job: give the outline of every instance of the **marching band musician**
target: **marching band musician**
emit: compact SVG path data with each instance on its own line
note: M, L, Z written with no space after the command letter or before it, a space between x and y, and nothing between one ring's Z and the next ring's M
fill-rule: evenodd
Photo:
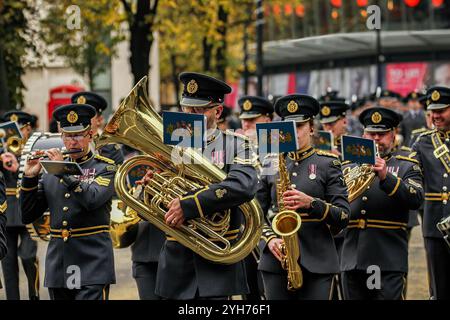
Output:
M277 237L270 226L266 225L263 230L263 244L259 268L262 272L265 291L267 299L304 300L324 300L331 299L334 277L339 271L338 257L331 230L338 232L347 225L349 212L346 187L341 170L341 164L337 156L333 154L316 150L311 146L313 131L313 120L319 111L319 104L317 100L307 95L295 94L282 97L276 101L275 108L276 112L284 120L294 120L297 125L297 130L299 150L286 155L286 169L289 174L292 189L284 192L283 197L285 208L289 210L294 210L301 215L302 223L298 235L300 250L300 257L299 261L303 274L303 286L295 291L288 291L287 286L287 272L282 269L280 247L284 240ZM265 214L271 208L275 214L278 210L277 197L277 175L263 175L257 194L257 198ZM269 225L273 217L267 217Z
M412 156L420 161L424 174L424 180L425 198L422 228L430 276L431 289L434 299L450 299L450 276L448 271L450 267L450 250L436 226L439 221L449 216L450 212L448 201L450 184L449 182L450 164L449 148L450 144L450 88L436 86L428 89L426 95L427 111L431 111L431 118L436 129L427 131L421 134L412 147L413 151Z
M244 135L248 137L255 147L254 149L257 150L257 144L256 123L267 123L272 121L274 109L272 103L268 100L264 98L255 96L244 96L238 100L238 105L240 106L241 110L239 117L242 123L242 130ZM245 263L247 276L247 281L251 292L245 296L246 300L260 300L263 292L263 286L261 276L258 270L258 262L254 255L252 254L245 259Z
M257 180L257 173L250 159L251 147L248 140L229 131L223 132L217 129L217 120L222 112L225 94L230 93L232 89L225 83L212 77L197 73L185 72L180 74L179 79L184 85L180 106L185 113L196 113L205 115L207 119L207 144L204 153L213 163L227 173L227 177L221 182L212 184L205 188L175 199L169 204L169 209L165 217L166 223L170 226L177 228L184 222L194 218L203 217L210 219L218 212L230 209L230 219L225 236L232 244L239 231L242 221L238 206L254 198ZM249 293L243 260L233 264L218 264L203 258L171 237L167 237L159 257L156 286L156 294L167 299L203 299L224 300L233 295L243 295ZM144 179L151 179L152 174L150 170Z
M6 236L6 225L7 219L5 213L7 206L7 201L5 187L5 183L4 178L2 173L0 171L0 260L1 260L6 256L8 248L7 249ZM0 288L1 286L1 281L0 283Z
M38 300L40 283L39 278L39 262L37 256L37 242L32 239L26 227L22 222L21 211L18 198L17 182L19 173L19 161L16 155L8 151L4 145L4 151L1 155L1 164L0 169L5 179L7 200L8 206L6 212L7 220L6 233L8 249L8 253L2 261L2 267L5 281L6 296L8 300L20 300L19 277L19 266L18 257L22 258L21 259L24 271L27 278L29 299L32 300ZM12 110L3 114L3 121L6 122L12 121L17 123L21 131L23 143L27 141L31 134L32 130L33 116L25 112L16 110Z
M72 104L59 107L53 113L54 119L59 122L65 147L69 150L81 149L81 152L69 154L70 161L78 163L84 175L76 176L65 174L56 175L44 173L40 182L38 176L41 170L40 159L26 161L20 194L20 202L22 210L22 219L25 224L37 220L48 208L50 212L51 230L51 239L48 246L45 267L45 278L44 285L48 287L51 300L103 300L108 299L110 284L115 283L114 261L112 243L109 232L111 201L114 191L113 183L116 167L113 160L95 154L89 149L92 138L91 120L96 114L95 108L89 105L79 104ZM53 161L63 161L63 156L59 149L48 149L45 154Z
M347 132L347 122L346 113L350 106L343 101L328 101L320 104L320 116L319 120L323 127L325 131L328 131L332 133L334 139L333 143L334 147L331 152L339 156L341 152L341 139L343 134L344 136Z
M351 203L350 220L346 230L341 259L341 265L344 293L344 298L350 300L377 300L381 299L394 300L404 299L404 292L406 284L406 275L408 271L408 246L407 227L410 210L418 209L423 200L422 173L417 161L404 156L392 154L395 138L395 129L401 121L401 116L393 110L380 107L374 107L361 112L359 119L364 126L364 137L374 140L378 146L379 154L373 169L376 176L369 188ZM370 276L378 271L376 275L380 277L378 284L374 279L374 287L368 286ZM378 270L371 269L374 265Z
M72 103L81 104L86 104L90 105L94 107L96 111L96 115L92 118L91 123L91 129L93 133L94 138L101 133L104 123L103 111L108 107L107 101L101 96L95 93L91 92L86 92L84 91L75 93L71 98ZM124 156L122 152L120 144L109 144L99 148L98 152L100 155L113 160L118 165L122 164L124 160Z

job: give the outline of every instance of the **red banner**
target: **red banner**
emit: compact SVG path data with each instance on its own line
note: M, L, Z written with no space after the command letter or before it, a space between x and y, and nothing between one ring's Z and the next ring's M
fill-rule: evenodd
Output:
M419 90L423 89L424 79L427 69L427 63L393 63L386 65L386 77L387 89L398 93L405 96L410 92L415 90Z

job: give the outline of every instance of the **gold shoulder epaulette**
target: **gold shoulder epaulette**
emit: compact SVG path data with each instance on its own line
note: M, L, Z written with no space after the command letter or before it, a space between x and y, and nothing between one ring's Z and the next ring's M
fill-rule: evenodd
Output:
M412 149L411 148L406 146L402 146L400 149L403 151L413 152L412 151Z
M429 135L437 131L436 129L430 129L432 130L428 130L424 132L419 135L419 138L423 136Z
M418 164L420 164L418 160L404 156L398 155L394 157L396 158L396 159L408 161Z
M345 165L351 163L351 161L350 160L346 160L344 161L340 164Z
M237 133L234 131L228 130L228 129L223 132L228 135L232 135L238 137L239 137L245 140L250 141L248 137L242 134Z
M98 154L97 155L96 153L95 158L100 160L109 164L115 164L115 161L109 158L102 156Z
M327 156L339 159L339 157L337 155L330 152L329 152L322 150L316 149L316 153L319 155L323 156Z
M427 128L422 127L422 128L415 129L411 131L411 134L415 134L420 133L427 131Z

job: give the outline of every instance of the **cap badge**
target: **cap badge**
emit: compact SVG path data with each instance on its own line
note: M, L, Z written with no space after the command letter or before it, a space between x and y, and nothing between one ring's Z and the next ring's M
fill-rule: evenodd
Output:
M67 116L67 121L72 124L77 122L78 118L78 114L74 111L70 111Z
M196 81L194 80L190 80L188 84L187 83L187 88L186 88L188 92L188 93L193 94L197 92L198 90L198 85Z
M322 115L325 116L325 117L330 115L331 111L330 107L326 106L324 106L321 111Z
M18 121L18 116L16 114L12 114L10 117L10 120L14 122Z
M412 93L412 98L415 99L417 98L417 93L415 92Z
M440 93L436 90L434 91L433 92L431 96L431 99L434 101L436 101L440 99Z
M373 123L377 124L381 122L382 118L381 114L378 112L374 112L376 113L372 114L371 119Z
M295 113L298 109L298 105L295 101L291 100L288 104L287 106L287 110L291 113Z
M252 106L252 104L249 100L245 100L245 102L243 104L243 108L246 112L247 111L251 110Z
M86 103L86 99L85 96L82 95L78 97L77 100L77 104L84 104Z

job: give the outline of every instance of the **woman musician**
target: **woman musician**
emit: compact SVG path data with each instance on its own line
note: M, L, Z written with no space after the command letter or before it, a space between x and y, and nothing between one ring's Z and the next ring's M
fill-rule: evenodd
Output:
M319 102L310 96L295 94L282 97L275 103L275 109L278 115L284 120L295 120L297 128L299 150L285 155L286 170L292 187L282 194L284 209L296 211L300 215L302 220L301 227L297 233L300 251L299 263L303 278L302 285L297 290L288 290L287 283L287 272L281 266L282 254L280 248L283 242L274 232L270 224L273 217L266 216L270 208L275 214L278 210L277 195L277 182L279 174L263 176L257 196L269 223L263 229L262 253L259 265L259 269L262 273L266 297L270 300L324 300L331 299L334 275L339 272L338 256L333 239L333 234L343 229L348 224L349 208L346 186L343 179L340 162L335 155L316 150L311 146L313 131L313 118L319 113Z

